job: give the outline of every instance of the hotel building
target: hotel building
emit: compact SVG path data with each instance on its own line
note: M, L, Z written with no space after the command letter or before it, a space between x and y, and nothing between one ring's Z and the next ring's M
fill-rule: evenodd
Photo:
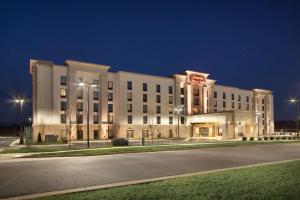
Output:
M215 80L209 79L209 74L187 70L183 73L174 75L170 77L164 77L120 71L116 72L109 72L110 66L67 60L64 65L57 65L51 62L30 59L30 72L32 76L33 92L33 137L36 142L39 132L44 140L49 135L56 135L59 139L86 140L89 132L90 140L121 138L137 139L143 136L147 138L169 138L178 137L183 138L198 137L220 139L237 139L242 136L257 137L266 134L273 134L274 128L273 96L271 91L259 89L248 90L216 84Z

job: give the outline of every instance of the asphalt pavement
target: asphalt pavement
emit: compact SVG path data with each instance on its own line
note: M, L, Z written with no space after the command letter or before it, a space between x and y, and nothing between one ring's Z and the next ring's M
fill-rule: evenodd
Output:
M15 137L0 137L0 151L6 148L8 148L11 143L17 139L19 138Z
M127 154L61 158L44 158L4 160L0 161L0 198L11 197L30 194L84 187L114 183L152 178L197 172L256 164L277 161L293 159L300 159L300 143L292 144L280 144L232 147L209 149L187 150L163 152L156 152Z

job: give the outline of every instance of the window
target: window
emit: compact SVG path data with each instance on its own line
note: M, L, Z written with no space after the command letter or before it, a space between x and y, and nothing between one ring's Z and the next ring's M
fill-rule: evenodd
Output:
M264 106L262 106L262 111L264 111Z
M161 117L159 116L157 116L157 120L156 118L157 124L161 124Z
M113 122L113 115L114 114L110 113L108 115L108 123L112 124Z
M173 124L173 117L171 115L169 118L169 124Z
M108 89L111 90L113 89L113 81L108 81Z
M241 109L241 103L238 104L238 109Z
M184 105L184 97L181 97L181 105Z
M171 106L169 106L169 114L173 114L173 107Z
M127 111L131 113L132 111L132 104L127 104Z
M143 124L147 124L148 120L147 116L143 116Z
M217 98L217 92L214 92L214 98Z
M193 113L196 113L194 114L199 113L199 108L198 107L194 107L193 109Z
M98 140L99 138L99 131L97 130L95 130L93 131L94 135L94 140Z
M98 124L99 122L98 117L99 119L98 115L93 115L93 120L94 124Z
M264 112L263 114L262 112L262 118L266 117L265 116Z
M147 113L147 105L143 105L143 113Z
M127 94L127 99L128 101L132 101L132 94L133 93L129 92Z
M250 108L249 104L247 104L247 110L251 109Z
M173 87L171 86L169 86L169 94L173 94Z
M132 90L132 82L131 81L127 81L127 88L128 90Z
M67 109L67 102L65 101L61 101L61 111L66 111Z
M127 120L128 124L132 124L132 115L128 115Z
M193 101L194 106L195 105L199 105L199 98L194 98Z
M147 94L143 94L143 102L147 102Z
M62 98L66 98L67 94L67 89L63 88L61 88L60 91L60 97Z
M246 102L249 102L249 96L246 96Z
M156 103L161 103L161 97L162 96L158 95L156 97Z
M161 113L161 108L162 107L158 106L156 107L156 111L158 114Z
M147 91L147 83L143 83L143 91Z
M82 110L83 112L83 102L77 102L77 111L81 112Z
M234 102L232 102L232 107L234 110L235 105L234 107Z
M97 103L93 103L93 112L98 112L99 110L99 104Z
M226 94L227 93L223 92L223 99L226 99Z
M113 104L108 104L108 112L113 112Z
M82 89L78 89L77 92L77 99L83 99L83 90Z
M238 95L238 101L241 101L241 95Z
M93 79L93 85L98 86L99 86L99 80L97 79Z
M67 77L65 76L61 76L60 79L60 84L63 85L67 85Z
M226 108L226 101L223 101L223 108Z
M171 96L169 96L169 104L173 104L173 97Z
M195 89L193 90L194 96L199 96L199 89Z
M185 122L185 118L183 117L181 117L181 124L184 124Z
M231 94L231 99L234 100L235 99L234 94Z
M108 101L113 101L113 93L108 93Z
M184 95L184 88L181 88L180 92L181 90L181 95Z
M161 88L159 84L157 84L156 87L156 92L159 93L160 93L160 90Z
M214 107L217 107L217 101L215 99L214 103Z
M262 104L264 104L264 99L262 99Z
M67 120L66 114L61 114L61 124L66 124Z
M82 124L83 122L83 115L82 114L78 114L77 117L77 124Z
M93 100L98 100L99 98L99 92L97 91L93 91Z

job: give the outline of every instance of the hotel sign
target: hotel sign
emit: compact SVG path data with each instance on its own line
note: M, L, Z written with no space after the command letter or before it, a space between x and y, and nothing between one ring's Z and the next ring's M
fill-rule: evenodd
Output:
M197 74L190 74L189 76L188 74L187 81L188 83L200 85L198 84L204 84L205 82L205 77Z

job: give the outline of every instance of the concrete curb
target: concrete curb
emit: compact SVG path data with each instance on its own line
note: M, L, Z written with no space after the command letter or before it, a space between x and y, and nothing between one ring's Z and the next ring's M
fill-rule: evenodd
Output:
M60 195L62 194L73 193L91 191L100 189L104 189L117 187L130 185L146 183L165 180L177 178L194 176L199 175L232 170L237 169L241 169L250 168L254 167L261 166L271 165L296 161L300 160L300 158L298 159L294 159L288 160L278 161L263 163L247 165L243 166L235 167L220 169L206 171L200 172L189 173L177 175L167 176L162 177L131 181L116 183L108 184L93 186L71 189L56 191L26 195L0 199L3 200L16 200L27 199L31 199L49 196Z

